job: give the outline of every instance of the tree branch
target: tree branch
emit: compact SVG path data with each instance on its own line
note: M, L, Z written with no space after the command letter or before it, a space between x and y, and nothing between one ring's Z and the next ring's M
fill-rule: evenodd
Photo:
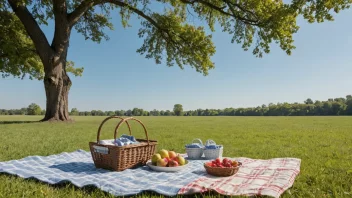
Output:
M68 17L68 22L71 27L82 17L84 13L92 7L100 3L101 3L101 1L93 0L84 0L74 11L68 14L67 19Z
M27 7L22 4L21 4L19 0L8 0L9 3L11 7L24 26L28 35L29 35L33 42L38 53L38 54L43 62L48 62L48 58L47 54L51 52L52 50L45 35L35 20L32 15L28 10Z
M246 9L240 5L236 3L233 3L228 0L223 0L226 1L230 8L230 5L234 6L238 8L242 11L246 13L248 13L252 15L252 16L256 18L257 21L258 19L254 12L251 11Z
M101 4L110 3L123 7L125 7L131 10L140 16L144 18L155 26L158 27L159 27L157 23L152 18L147 15L142 11L120 0L84 0L74 11L68 14L68 21L71 26L73 26L80 18L80 17L84 15L84 13L92 7Z
M103 2L108 3L106 2L112 3L119 6L124 7L125 7L131 10L135 13L142 17L148 21L152 24L159 29L163 29L157 24L157 22L149 16L147 15L142 11L130 5L119 0L106 0Z
M55 51L56 52L60 54L65 48L69 41L70 29L70 27L67 20L67 9L66 0L53 0L53 11L55 18L55 29L54 36L52 44L52 46Z
M231 13L225 11L226 6L224 7L219 7L211 3L204 0L179 0L182 2L186 4L190 4L192 5L195 3L199 3L207 6L225 15L232 17L245 23L245 24L254 25L258 26L259 25L259 21L257 20L248 19L240 16L234 12L233 13L233 9ZM225 2L229 7L228 1L225 1ZM234 6L238 6L238 4L231 4ZM245 8L239 7L240 9L244 9Z

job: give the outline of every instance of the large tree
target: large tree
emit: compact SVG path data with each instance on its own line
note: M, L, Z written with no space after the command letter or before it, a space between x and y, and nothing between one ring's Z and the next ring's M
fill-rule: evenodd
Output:
M168 66L178 65L181 69L188 65L207 76L209 70L214 68L214 64L211 60L211 56L216 52L211 39L211 34L207 34L205 27L200 27L187 23L188 17L196 17L206 22L209 30L215 31L215 24L219 24L222 30L234 36L230 42L236 42L241 44L244 50L252 49L254 55L260 57L265 53L270 53L270 43L275 42L289 55L294 48L292 35L299 30L295 20L300 13L311 22L317 21L332 20L330 10L338 11L349 7L351 0L293 0L287 5L280 0L0 0L0 71L4 77L11 75L18 77L23 77L27 74L31 78L43 80L46 93L46 113L43 120L69 120L68 103L68 93L72 84L67 72L71 72L75 75L81 75L83 69L74 67L73 62L67 62L67 55L72 27L86 38L98 43L103 39L109 39L103 30L107 28L113 29L110 19L110 13L114 11L119 12L123 27L129 26L128 21L132 14L138 15L142 25L137 36L144 38L144 43L136 52L145 54L146 58L154 58L157 64L161 64L164 57ZM51 44L41 29L41 25L47 25L49 20L53 20L55 27L54 35ZM157 11L160 5L164 8L161 12Z

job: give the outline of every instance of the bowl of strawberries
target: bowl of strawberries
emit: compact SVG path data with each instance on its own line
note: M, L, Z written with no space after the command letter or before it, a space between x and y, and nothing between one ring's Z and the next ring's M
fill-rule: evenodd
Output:
M204 167L206 170L208 174L215 176L224 177L233 175L238 172L239 169L242 165L242 163L235 160L227 159L229 158L223 158L222 160L219 158L215 158L217 159L204 163Z

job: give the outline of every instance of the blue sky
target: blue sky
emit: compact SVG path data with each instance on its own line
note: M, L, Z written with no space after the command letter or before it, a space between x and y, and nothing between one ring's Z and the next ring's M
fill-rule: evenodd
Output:
M151 59L146 59L135 51L142 45L142 40L138 38L139 21L133 18L130 23L133 27L125 29L121 27L118 16L114 17L115 31L107 31L111 39L98 44L84 40L83 36L74 32L71 37L68 59L74 61L77 66L84 66L85 70L82 77L72 77L73 84L69 96L69 109L75 107L81 110L110 110L140 108L147 110L157 109L162 110L172 109L174 104L178 103L182 104L185 110L201 108L249 107L264 104L282 102L301 102L309 97L315 100L325 100L329 98L342 97L352 93L352 54L352 26L348 25L352 16L352 10L346 10L335 16L335 22L327 22L320 24L309 24L303 20L298 21L301 28L294 38L297 49L289 56L274 44L270 53L261 58L256 58L250 51L244 52L239 44L230 44L231 36L219 30L212 35L217 51L212 60L216 63L216 68L210 71L207 77L190 68L181 69L175 66L170 68L164 64L158 65ZM22 80L10 77L5 79L0 78L0 108L8 109L25 107L34 102L45 108L45 94L43 82L35 80ZM53 34L51 27L46 27L44 30L50 42Z

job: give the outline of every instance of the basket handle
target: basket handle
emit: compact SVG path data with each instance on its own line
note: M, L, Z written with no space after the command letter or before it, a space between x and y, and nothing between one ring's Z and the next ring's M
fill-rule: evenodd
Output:
M117 118L122 120L125 119L119 116L110 116L103 120L99 127L97 135L97 143L99 144L101 130L104 123L109 120L115 118ZM131 131L131 129L129 124L126 120L126 123L128 127L130 135L132 134Z
M125 122L128 123L127 121L129 120L133 120L136 121L141 124L144 130L146 137L148 145L149 145L149 139L147 130L144 124L139 120L133 117L129 117L129 118L122 119L118 124L115 129L114 138L115 139L116 139L118 131L119 128L121 124ZM132 135L131 132L130 135Z
M196 141L200 142L201 145L203 145L202 141L200 140L202 139L196 138L198 139L194 139L192 142L192 143L196 143L194 142Z
M216 142L210 139L206 141L206 145L216 145Z

